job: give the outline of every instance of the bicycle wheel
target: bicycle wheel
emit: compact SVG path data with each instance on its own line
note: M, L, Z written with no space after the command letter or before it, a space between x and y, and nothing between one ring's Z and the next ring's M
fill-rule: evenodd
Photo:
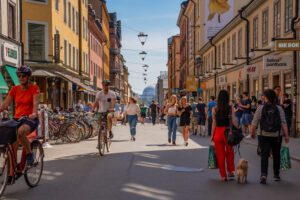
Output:
M98 148L100 156L104 156L105 150L105 144L104 135L101 130L99 130L98 137Z
M44 152L42 146L40 142L36 140L37 141L33 141L31 145L32 152L34 155L35 159L34 164L26 169L24 175L25 180L26 184L30 187L34 187L37 186L40 181L43 171L44 162L43 164L44 158Z
M76 125L78 124L72 123L68 123L70 124L66 124L66 126L64 130L66 138L69 142L74 143L80 142L82 138L82 135L78 126Z
M0 149L0 196L2 196L4 192L6 187L7 181L10 165L8 153L6 148L2 148L4 149Z

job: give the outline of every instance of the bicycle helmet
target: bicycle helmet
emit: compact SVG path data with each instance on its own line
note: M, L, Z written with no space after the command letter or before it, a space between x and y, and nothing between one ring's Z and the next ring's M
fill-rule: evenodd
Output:
M29 76L33 75L32 74L32 71L30 67L26 65L21 65L23 66L18 67L16 72L17 74L20 73L25 74Z
M107 86L110 85L110 81L108 80L103 80L102 83L103 84Z

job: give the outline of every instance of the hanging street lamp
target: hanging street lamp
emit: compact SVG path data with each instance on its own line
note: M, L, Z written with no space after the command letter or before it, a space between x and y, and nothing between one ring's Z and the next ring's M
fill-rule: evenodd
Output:
M144 51L143 51L139 53L140 56L143 61L145 60L147 53Z
M144 45L147 39L148 35L142 32L141 31L138 35L138 37L142 45Z

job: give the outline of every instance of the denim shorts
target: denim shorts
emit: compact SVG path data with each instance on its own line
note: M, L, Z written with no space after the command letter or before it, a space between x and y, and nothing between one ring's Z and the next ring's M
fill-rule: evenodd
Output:
M247 125L251 125L252 119L253 118L252 115L253 114L245 113L242 115L242 119L241 122L242 120L242 125L247 126Z

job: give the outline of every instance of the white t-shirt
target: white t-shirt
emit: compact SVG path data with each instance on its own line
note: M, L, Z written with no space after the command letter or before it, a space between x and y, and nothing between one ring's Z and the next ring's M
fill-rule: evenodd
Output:
M96 97L96 101L98 101L99 105L98 111L99 113L103 113L109 111L110 108L112 108L112 102L116 100L116 94L112 91L109 90L107 94L104 94L104 91L101 91L97 93Z
M131 103L127 105L125 110L127 115L136 115L140 114L140 109L138 105L137 104L133 104Z

